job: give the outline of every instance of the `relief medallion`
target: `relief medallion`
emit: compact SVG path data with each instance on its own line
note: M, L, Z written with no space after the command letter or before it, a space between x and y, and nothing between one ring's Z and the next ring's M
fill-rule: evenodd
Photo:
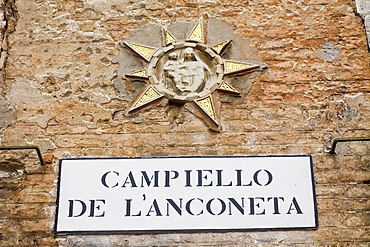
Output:
M230 76L244 74L267 68L266 64L260 62L248 61L237 61L226 59L222 57L232 45L232 39L227 39L213 45L209 45L204 41L207 40L206 34L206 23L202 16L183 40L179 40L166 28L162 28L162 47L153 47L127 41L120 42L121 49L126 47L146 62L147 66L138 70L123 75L124 78L130 78L134 80L142 80L146 81L146 85L131 103L126 113L131 114L146 108L161 99L166 98L171 102L184 103L191 103L203 113L201 117L212 130L220 131L219 117L214 103L213 94L216 90L220 92L238 95L241 93L229 82L225 78ZM123 64L118 55L114 61Z

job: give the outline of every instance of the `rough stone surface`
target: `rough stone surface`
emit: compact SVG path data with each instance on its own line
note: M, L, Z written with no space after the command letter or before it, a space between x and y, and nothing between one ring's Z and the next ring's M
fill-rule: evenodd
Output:
M1 117L0 122L0 129L8 126L15 123L16 117L16 109L12 106L9 103L9 102L4 99L5 98L0 97L0 113Z
M331 140L336 137L370 137L370 55L368 51L365 27L357 11L356 2L349 0L224 0L138 1L96 0L0 0L0 19L2 50L7 53L1 58L0 117L0 145L39 145L48 164L41 166L34 151L0 151L0 246L367 246L370 241L369 215L370 207L370 142L352 142L339 144L335 155L329 154ZM283 155L310 154L313 160L318 208L319 226L316 230L200 232L182 233L176 232L149 234L59 235L53 234L59 159L82 157L123 157L194 156ZM218 100L222 129L219 133L210 131L201 119L192 113L192 107L161 103L129 117L124 114L130 102L145 83L137 81L123 84L119 74L124 72L112 60L116 55L126 57L117 47L120 41L134 36L147 29L149 34L138 37L146 44L161 42L160 35L156 36L156 27L172 24L177 27L170 31L175 35L182 35L186 26L196 22L201 15L220 23L209 30L217 38L226 27L231 27L232 33L251 44L246 54L251 57L258 57L270 67L263 72L252 73L246 82L243 77L234 76L230 82L236 87L242 87L242 97L224 96ZM146 63L127 53L127 67L134 70ZM237 55L241 48L236 48L224 57Z

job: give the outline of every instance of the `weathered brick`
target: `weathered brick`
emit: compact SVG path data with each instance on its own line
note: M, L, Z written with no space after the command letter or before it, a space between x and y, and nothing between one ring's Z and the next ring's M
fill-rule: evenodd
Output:
M332 213L324 212L320 214L319 215L319 225L325 227L331 226L332 227L337 227L342 226L345 218L344 214Z
M324 199L318 198L317 201L317 206L319 211L332 211L334 208L334 204L333 199Z
M23 228L27 230L26 231L34 232L35 231L45 231L50 230L50 224L48 220L43 220L39 219L37 220L27 220L22 222Z
M35 153L0 152L0 200L1 246L262 246L367 246L369 239L369 177L368 172L369 142L343 143L337 146L337 154L328 154L333 137L367 136L370 122L370 83L369 56L365 29L361 19L356 13L355 1L346 0L289 0L153 1L52 1L0 0L0 19L6 23L0 26L0 38L4 64L0 64L0 97L5 99L17 110L12 119L3 115L9 126L0 126L0 145L39 145L47 165L41 166ZM312 154L320 225L317 230L208 232L108 235L53 235L58 159L82 157L131 157L280 155ZM206 21L213 17L226 22L250 48L239 47L231 53L229 49L224 56L231 59L236 55L268 64L269 68L246 77L227 77L228 82L242 91L240 97L222 96L218 119L221 125L221 132L211 132L199 116L194 116L191 107L165 106L164 102L128 117L126 111L131 101L146 83L136 86L131 81L119 86L115 81L121 81L120 67L110 61L118 54L118 42L134 36L147 24L165 26L171 23L195 21L203 14ZM134 61L125 54L125 63L133 70L145 67L146 63L138 58ZM163 34L149 31L139 41L147 46ZM229 39L221 26L217 30L219 37ZM178 33L174 36L182 40L187 34ZM233 39L232 48L238 45L239 40ZM207 39L211 40L211 32L207 32Z

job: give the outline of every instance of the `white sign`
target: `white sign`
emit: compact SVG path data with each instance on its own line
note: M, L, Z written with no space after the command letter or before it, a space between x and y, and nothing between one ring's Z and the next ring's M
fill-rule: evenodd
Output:
M61 160L55 233L82 232L113 232L199 230L283 229L288 228L317 228L317 216L311 156L284 156L282 157L211 157L149 158L69 159Z

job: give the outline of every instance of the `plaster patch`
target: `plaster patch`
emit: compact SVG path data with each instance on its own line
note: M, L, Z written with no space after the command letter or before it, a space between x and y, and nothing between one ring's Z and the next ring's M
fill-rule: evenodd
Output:
M332 62L337 61L341 59L341 51L339 48L335 47L333 43L329 42L326 42L322 44L322 50L321 48L317 54L317 57L328 62Z
M0 117L1 115L0 122L0 128L6 127L15 123L16 119L16 115L17 111L15 107L10 104L7 100L1 97L0 98Z

